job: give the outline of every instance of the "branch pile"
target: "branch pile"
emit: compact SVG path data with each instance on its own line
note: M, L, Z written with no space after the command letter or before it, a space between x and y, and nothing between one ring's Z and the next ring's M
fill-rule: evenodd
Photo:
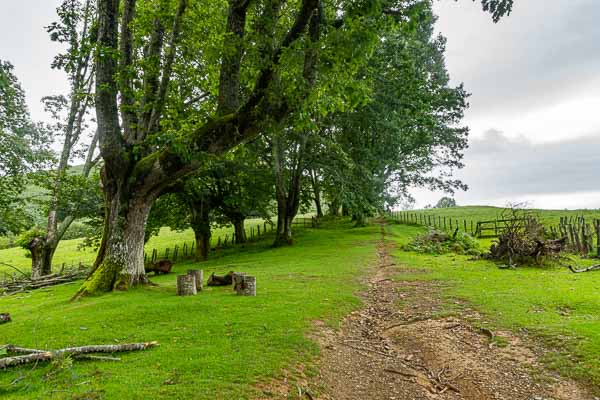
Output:
M8 355L21 354L18 355L0 358L0 369L11 367L34 362L49 361L69 356L75 359L86 359L106 361L119 361L119 358L111 357L106 357L93 355L93 353L111 353L144 350L151 347L157 346L159 342L154 342L123 344L119 345L93 345L77 347L71 347L52 351L24 348L12 345L7 345L0 347L6 351Z
M491 247L485 258L497 261L504 261L509 268L522 263L527 264L534 262L540 265L550 259L558 259L567 246L567 238L563 237L556 239L547 239L548 235L545 228L539 221L537 217L528 210L524 210L517 205L510 208L506 209L502 216L502 220L506 222L503 232Z
M89 272L88 268L80 265L80 267L66 270L62 270L58 273L43 276L37 279L32 279L31 277L24 274L19 278L13 277L13 279L0 282L0 295L7 295L56 285L70 282L85 278Z

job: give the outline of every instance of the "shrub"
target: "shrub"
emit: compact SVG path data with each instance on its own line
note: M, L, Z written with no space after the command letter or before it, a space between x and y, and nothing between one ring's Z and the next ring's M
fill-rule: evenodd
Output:
M21 233L15 243L17 245L25 249L28 249L29 243L35 238L40 237L44 238L46 235L46 231L42 228L38 227L34 227L30 229Z
M428 232L424 234L416 236L410 243L404 246L404 250L432 254L439 254L454 253L464 255L480 255L481 253L477 240L468 234L457 230L452 234L432 228Z

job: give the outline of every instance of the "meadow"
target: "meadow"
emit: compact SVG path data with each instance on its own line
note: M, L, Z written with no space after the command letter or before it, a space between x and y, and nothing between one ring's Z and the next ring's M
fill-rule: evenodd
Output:
M290 382L317 374L319 348L309 337L315 319L335 328L346 314L360 306L359 292L376 264L376 245L381 236L378 224L356 229L349 220L328 220L318 229L297 230L296 245L272 249L270 234L256 242L227 249L206 262L180 261L174 267L174 274L150 278L160 285L88 298L75 302L70 301L80 282L0 298L0 311L12 313L14 322L0 326L2 342L43 349L89 344L122 343L157 340L161 346L146 351L122 354L122 362L103 363L66 360L54 363L20 367L0 373L0 395L12 399L47 398L63 399L82 398L174 399L183 398L212 399L246 399L269 397L268 382L285 376ZM444 305L444 315L460 315L465 307L476 309L485 319L471 321L475 326L482 324L495 331L509 330L528 337L545 348L544 363L562 374L584 382L600 393L600 273L574 274L559 266L536 267L526 266L511 270L501 269L493 262L454 254L436 255L405 251L401 247L427 228L390 221L386 226L386 240L396 243L393 254L399 280L438 281ZM237 297L230 287L208 288L197 296L183 298L175 296L175 275L190 268L202 268L206 275L212 272L243 271L257 276L258 297ZM164 230L156 239L156 245L170 245L187 235ZM479 241L483 248L489 241Z

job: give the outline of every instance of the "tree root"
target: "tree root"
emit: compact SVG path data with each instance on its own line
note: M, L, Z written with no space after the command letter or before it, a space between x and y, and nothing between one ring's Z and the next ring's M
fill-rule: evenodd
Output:
M0 369L30 363L42 361L50 361L54 359L66 356L73 356L74 359L83 359L109 361L119 361L120 359L113 357L106 357L89 355L89 353L109 353L144 350L151 347L157 346L159 342L154 342L123 344L121 345L92 345L77 347L70 347L52 351L46 351L42 350L25 348L12 345L7 345L3 346L7 353L18 354L22 355L0 358Z

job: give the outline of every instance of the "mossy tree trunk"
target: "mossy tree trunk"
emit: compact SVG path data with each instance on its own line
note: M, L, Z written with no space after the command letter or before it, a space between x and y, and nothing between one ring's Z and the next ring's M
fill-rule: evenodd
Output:
M76 297L80 297L98 292L116 290L126 290L136 285L149 283L145 273L144 262L145 225L155 196L146 193L143 197L132 196L131 193L145 193L141 189L133 190L124 185L105 185L106 208L105 213L106 223L102 258L97 261L97 266L82 286Z

